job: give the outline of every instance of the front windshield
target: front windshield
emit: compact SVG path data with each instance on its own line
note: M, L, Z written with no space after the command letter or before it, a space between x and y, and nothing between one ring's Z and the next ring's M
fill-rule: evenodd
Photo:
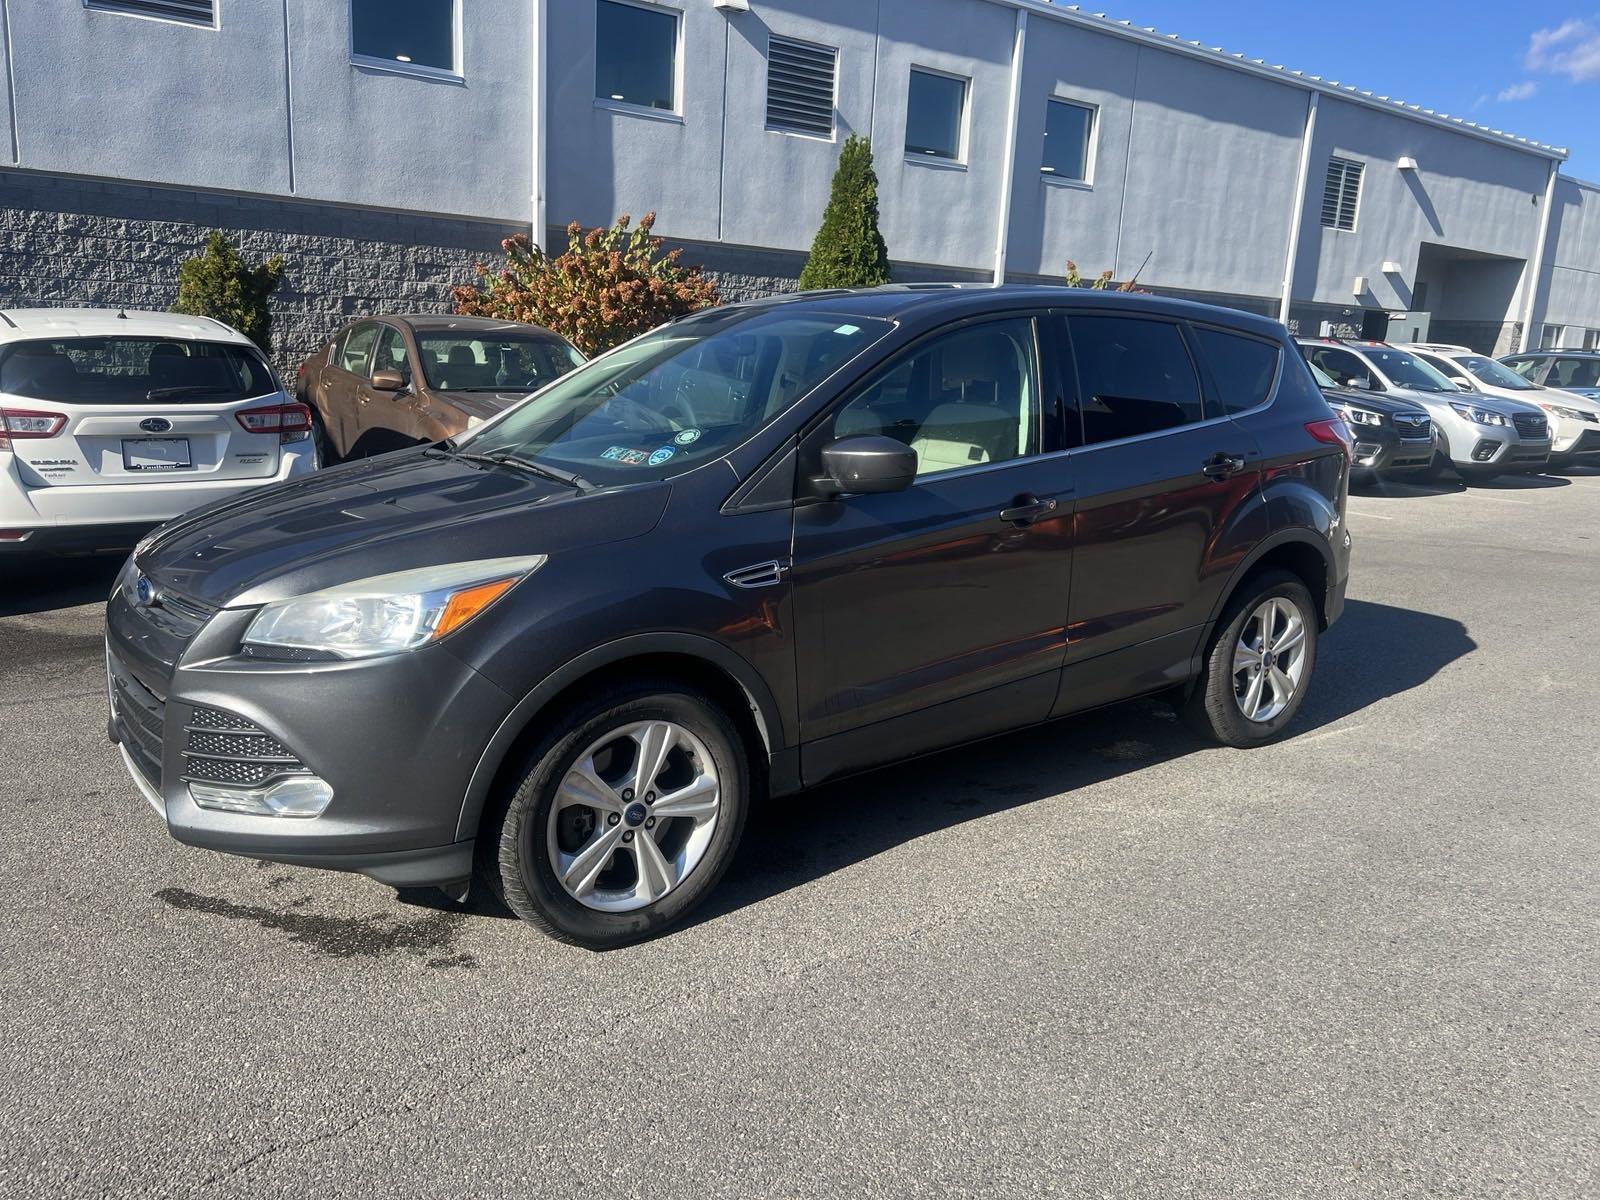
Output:
M1483 383L1508 390L1527 391L1541 390L1539 386L1524 378L1502 364L1488 357L1461 355L1455 361L1464 367Z
M715 458L747 439L817 384L886 335L893 326L882 320L786 310L778 308L711 310L661 327L582 367L454 445L473 456L509 456L567 472L602 485L666 478Z
M1438 393L1455 393L1461 391L1437 370L1408 353L1391 349L1363 348L1362 352L1387 378L1394 386L1423 392Z
M528 393L537 390L584 363L584 357L570 345L557 337L499 331L487 332L458 331L438 332L418 331L416 335L423 373L430 388L437 391L508 391Z

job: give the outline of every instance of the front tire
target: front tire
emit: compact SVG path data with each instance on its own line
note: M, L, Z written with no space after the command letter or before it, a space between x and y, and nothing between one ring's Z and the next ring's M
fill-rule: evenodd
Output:
M1312 595L1298 576L1283 570L1270 570L1250 579L1230 601L1209 646L1203 673L1184 710L1185 719L1196 732L1230 746L1248 748L1275 740L1298 712L1310 684L1315 663L1318 637L1318 615Z
M598 950L625 945L659 934L683 918L714 889L736 853L748 812L751 782L745 743L732 719L713 699L695 689L662 681L613 686L571 707L529 753L524 771L512 782L494 821L487 821L479 839L479 876L515 914L559 940Z

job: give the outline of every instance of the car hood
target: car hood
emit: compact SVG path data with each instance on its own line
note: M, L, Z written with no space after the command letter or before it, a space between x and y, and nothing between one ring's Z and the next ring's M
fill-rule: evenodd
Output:
M1539 402L1569 408L1600 417L1600 390L1568 389L1548 388L1534 394L1539 397Z
M260 604L377 575L440 564L527 554L551 554L573 546L621 541L648 532L660 519L671 484L639 484L580 493L565 485L509 468L466 462L435 450L405 451L336 468L191 513L164 527L139 554L137 566L162 588L212 607L240 607Z
M1329 403L1368 409L1390 417L1397 413L1421 411L1421 406L1413 402L1359 389L1338 387L1320 389Z
M1403 388L1391 388L1386 395L1395 400L1430 409L1455 403L1465 403L1509 417L1521 413L1534 413L1542 415L1542 411L1532 404L1478 392L1459 391L1432 393Z
M526 391L480 392L446 391L432 391L430 396L455 408L469 417L489 419L527 398L532 392Z

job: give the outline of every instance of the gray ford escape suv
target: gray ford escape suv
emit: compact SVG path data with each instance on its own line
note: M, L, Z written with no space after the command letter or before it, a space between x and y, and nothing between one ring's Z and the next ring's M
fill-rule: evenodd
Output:
M358 871L395 886L436 885L461 898L475 877L548 933L595 948L638 940L678 920L714 886L735 852L750 803L892 761L1142 694L1169 694L1201 731L1241 748L1275 738L1299 709L1311 681L1319 633L1342 610L1350 544L1344 521L1350 440L1280 325L1238 312L1155 298L1052 288L897 287L809 294L711 310L667 325L586 365L480 428L451 441L362 461L173 521L142 542L124 568L106 613L110 731L137 786L179 841L260 859Z

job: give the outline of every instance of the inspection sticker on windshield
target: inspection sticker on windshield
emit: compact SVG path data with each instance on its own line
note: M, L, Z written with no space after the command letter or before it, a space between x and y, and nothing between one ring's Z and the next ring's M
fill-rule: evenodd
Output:
M674 441L678 446L688 446L699 440L702 435L701 429L696 428L687 428L675 434Z
M627 465L640 465L646 463L649 457L645 452L618 446L613 446L604 451L600 457L604 460L615 461Z
M845 336L850 336L860 332L860 327L854 325L846 324L838 327L834 330L835 334Z
M660 465L672 458L675 452L674 448L670 446L666 446L658 449L649 455L648 464L652 466Z

